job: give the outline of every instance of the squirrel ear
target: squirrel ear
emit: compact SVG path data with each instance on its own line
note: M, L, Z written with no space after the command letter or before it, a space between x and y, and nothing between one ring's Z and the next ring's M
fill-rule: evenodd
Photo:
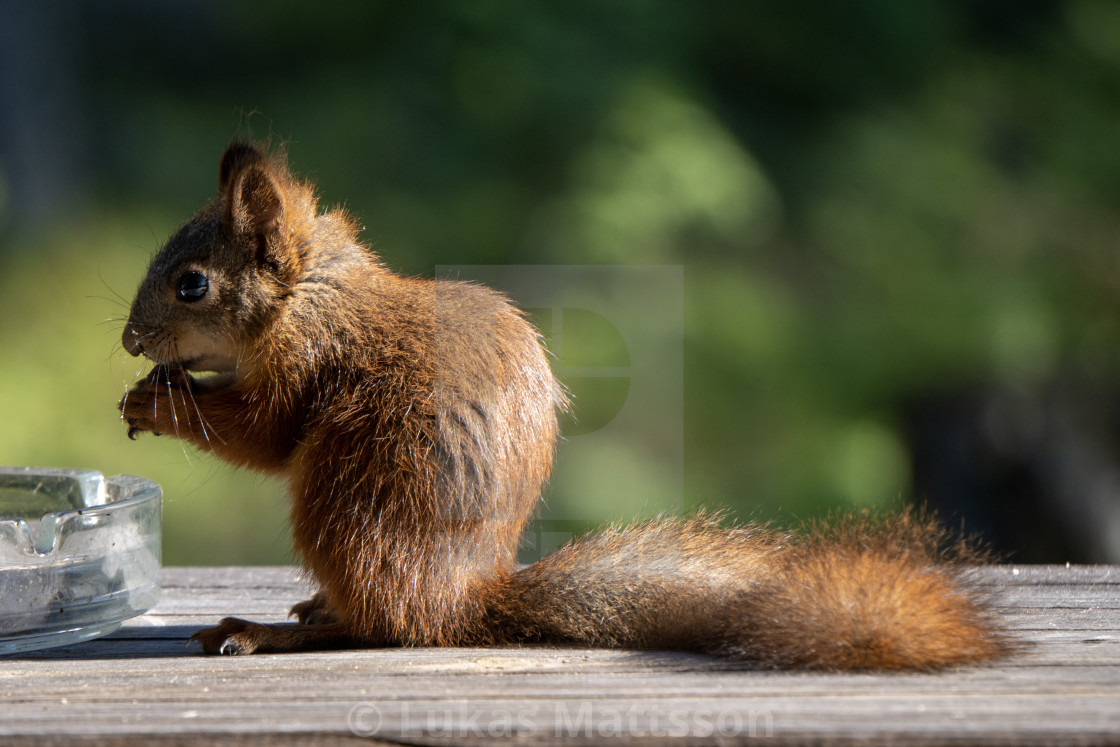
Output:
M266 238L278 229L283 212L284 204L283 194L279 185L265 169L256 164L243 170L235 180L227 202L227 221L232 225L246 227L260 239Z
M277 167L256 146L243 142L235 142L228 147L221 160L219 171L219 186L218 199L223 211L223 221L226 228L235 235L250 238L256 253L256 260L262 267L271 268L275 272L289 272L291 261L284 242L276 239L290 202L286 190L291 187L281 166Z
M225 200L225 217L228 225L251 230L258 238L266 237L278 228L283 209L283 195L279 185L270 173L268 162L260 149L248 142L236 141L228 146L220 161L218 195Z
M262 152L251 143L243 141L235 141L228 146L220 161L218 191L219 196L226 196L235 177L248 167L265 164L265 158Z

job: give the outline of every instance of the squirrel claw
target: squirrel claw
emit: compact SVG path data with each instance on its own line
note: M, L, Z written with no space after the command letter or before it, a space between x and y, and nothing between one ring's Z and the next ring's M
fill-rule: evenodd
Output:
M245 648L234 639L230 638L223 642L218 651L219 655L239 655L243 653L251 653L251 649L245 652Z
M139 433L149 432L154 436L159 436L164 435L160 432L146 428L139 424L138 420L134 418L127 418L126 421L128 425L127 435L129 439L135 441Z

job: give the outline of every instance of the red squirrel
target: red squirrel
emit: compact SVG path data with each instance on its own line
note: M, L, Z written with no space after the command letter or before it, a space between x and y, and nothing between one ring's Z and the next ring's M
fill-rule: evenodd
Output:
M540 335L505 297L479 284L398 276L358 240L355 222L340 208L319 212L313 186L291 175L283 155L235 141L220 159L217 197L179 228L153 259L136 295L122 337L124 350L153 360L153 370L127 392L119 407L131 438L144 431L185 439L231 463L282 477L290 487L294 550L320 590L292 610L299 624L267 625L229 618L192 636L207 653L241 654L349 647L495 645L529 642L707 652L766 667L842 670L932 669L991 660L1009 650L1009 640L967 574L968 549L956 551L937 524L910 513L888 520L855 517L800 533L785 533L763 525L729 525L716 515L648 521L577 539L531 566L519 568L515 551L549 476L567 397L551 370Z

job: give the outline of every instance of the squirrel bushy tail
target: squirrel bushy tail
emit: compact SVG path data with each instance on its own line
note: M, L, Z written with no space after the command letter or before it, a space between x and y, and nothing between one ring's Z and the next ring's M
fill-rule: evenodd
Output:
M724 655L763 667L838 670L933 669L988 660L1007 651L1010 644L997 627L966 567L983 558L964 543L952 543L936 522L913 512L886 519L864 515L810 525L801 533L783 533L761 525L724 527L718 517L704 515L686 520L655 520L578 539L508 578L489 615L496 629L524 640L564 641L596 646L699 651Z

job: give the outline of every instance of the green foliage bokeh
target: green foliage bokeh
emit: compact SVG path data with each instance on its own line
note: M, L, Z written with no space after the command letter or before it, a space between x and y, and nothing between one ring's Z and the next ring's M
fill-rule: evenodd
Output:
M164 485L167 563L272 563L289 559L283 483L234 471L167 438L128 442L113 406L144 366L120 350L121 321L148 259L174 227L213 194L218 154L231 136L247 133L287 149L294 170L318 183L324 205L342 204L362 219L364 237L392 268L428 275L437 264L667 265L684 267L684 506L730 504L740 516L769 518L884 505L913 494L903 410L916 397L986 381L1028 391L1062 378L1101 389L1120 379L1117 245L1120 150L1112 146L1120 116L1120 5L1104 0L1057 2L669 2L445 2L425 4L218 2L142 13L139 6L80 5L85 114L78 127L90 154L78 202L35 226L18 225L11 198L0 200L2 349L0 461L139 473ZM639 494L645 465L620 444L601 468L627 474ZM554 515L579 498L560 491L548 497ZM589 498L641 506L641 495ZM602 355L618 354L606 334Z

